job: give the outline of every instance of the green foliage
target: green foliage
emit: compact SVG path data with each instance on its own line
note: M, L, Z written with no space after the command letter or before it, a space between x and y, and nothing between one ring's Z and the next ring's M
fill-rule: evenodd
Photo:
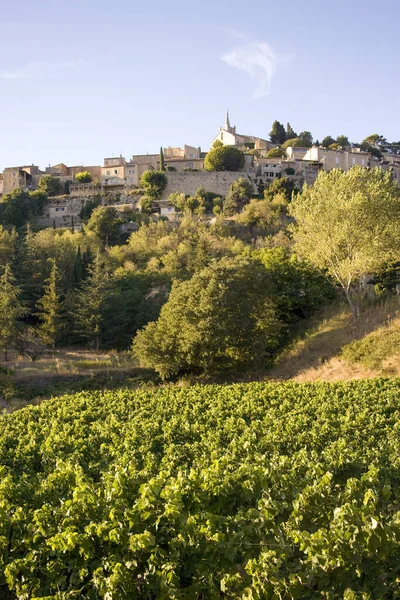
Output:
M85 201L79 214L80 218L85 221L89 220L90 217L94 209L101 205L102 201L101 195L99 193L98 195L91 197Z
M114 600L177 598L192 600L294 598L305 600L381 600L398 596L399 536L398 496L399 480L398 436L400 381L379 379L336 384L257 383L226 386L199 386L136 392L86 392L41 403L0 418L0 511L0 596L5 599L18 598Z
M72 317L76 324L76 332L92 344L99 350L104 333L105 321L105 306L108 298L110 287L110 278L105 264L98 251L95 261L89 268L88 277L82 281L77 295L73 307Z
M282 148L274 148L270 150L269 150L267 154L266 153L266 158L272 158L285 157L286 155L286 153L284 149Z
M40 319L41 323L39 330L39 334L44 343L49 346L55 351L56 343L60 337L61 330L63 323L62 319L63 313L63 304L60 293L59 287L60 277L56 262L54 259L51 271L50 276L44 289L44 294L36 304L40 311L38 315Z
M279 145L284 143L287 138L286 139L286 134L284 126L279 122L280 121L275 120L272 125L272 128L270 134L270 138L271 142Z
M264 190L264 198L268 200L272 201L276 195L283 195L287 201L291 200L294 193L298 191L295 184L294 180L288 177L282 177L280 178L276 178L269 184L268 188Z
M243 211L238 215L236 220L239 224L251 227L257 227L270 233L274 232L278 222L279 216L269 200L261 200L253 199L244 207Z
M322 140L321 145L325 148L329 148L329 146L335 142L335 140L332 136L328 135Z
M43 213L43 208L47 198L46 194L42 191L38 190L33 192L26 192L20 189L16 189L7 194L2 196L0 204L0 217L2 225L10 227L21 228L28 222Z
M234 146L214 145L213 148L206 155L204 164L206 171L237 171L244 167L245 161L244 153Z
M335 143L330 144L329 148L330 150L334 150L336 151L341 149L340 143L339 145L337 142L333 142Z
M304 131L299 133L298 138L302 141L302 145L306 147L311 147L313 143L313 137L310 131Z
M140 183L144 191L146 196L152 201L158 200L161 196L166 187L167 183L167 176L164 171L148 170L143 173L140 180Z
M375 272L389 261L397 259L400 240L400 194L397 184L388 173L378 168L369 170L355 166L347 172L335 169L329 172L320 172L313 187L304 187L302 192L292 202L288 210L298 223L294 230L294 240L299 253L318 268L325 269L342 286L354 315L357 316L357 310L351 296L354 283L367 273Z
M242 177L232 183L223 205L225 214L231 215L241 211L244 205L248 203L254 191L253 184L247 179Z
M26 309L20 300L20 289L16 284L15 279L8 264L5 267L4 272L0 278L0 349L4 352L7 359L7 351L17 336L19 321L22 317L26 315Z
M160 147L160 171L164 171L166 170L165 165L165 163L163 149L164 148Z
M359 363L365 367L385 371L385 362L400 354L400 329L397 322L391 325L386 325L362 338L344 346L342 350L342 356L345 361L351 363Z
M292 139L297 137L297 135L291 126L289 122L288 121L286 128L286 133L285 140Z
M106 245L115 243L119 238L120 228L122 221L116 209L110 206L99 206L92 211L90 218L86 226L86 230L94 235Z
M174 283L168 301L162 308L158 321L148 324L146 328L138 333L134 341L133 350L143 366L154 368L164 379L183 372L217 372L233 369L238 369L263 359L276 347L279 329L268 287L268 277L264 268L256 261L238 258L234 260L224 259L214 262L187 281Z
M287 140L282 144L282 148L287 149L285 148L292 147L311 147L311 144L307 144L305 140L298 137L296 138Z
M75 176L75 180L79 183L91 183L93 180L93 178L90 172L86 171L84 171L77 173Z
M336 138L336 142L343 148L350 145L350 143L348 137L344 135L340 135Z
M40 179L38 185L38 189L50 197L59 195L62 193L62 189L61 182L59 178L52 175L43 175Z

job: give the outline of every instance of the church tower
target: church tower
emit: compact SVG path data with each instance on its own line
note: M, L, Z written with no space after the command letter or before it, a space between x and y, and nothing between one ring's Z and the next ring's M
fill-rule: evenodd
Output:
M229 117L229 112L227 109L226 115L226 119L224 129L230 133L235 134L236 134L236 126L231 127Z

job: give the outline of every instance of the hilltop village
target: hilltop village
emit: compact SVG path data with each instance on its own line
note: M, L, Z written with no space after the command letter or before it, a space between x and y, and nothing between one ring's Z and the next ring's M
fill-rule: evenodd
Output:
M40 227L81 227L82 206L89 201L115 206L121 212L142 211L141 199L142 193L141 178L146 171L165 171L166 182L151 209L152 214L165 217L172 221L177 219L179 211L171 200L171 194L194 195L199 188L224 199L234 182L244 178L251 185L255 195L260 194L276 179L289 178L299 190L304 183L312 186L321 170L328 171L337 168L347 171L355 165L367 168L377 166L391 172L396 181L400 181L400 157L396 143L394 151L389 147L378 150L381 139L377 134L366 139L367 143L351 144L345 136L338 136L337 141L328 136L321 142L313 141L310 133L306 131L297 136L288 122L286 130L275 120L269 139L238 133L235 126L231 126L228 111L225 122L213 139L211 149L217 145L231 146L243 152L244 158L243 164L233 170L226 168L211 170L206 164L207 152L203 152L201 148L185 144L183 148L165 147L155 154L137 154L128 158L121 156L103 158L103 165L87 165L71 166L61 163L41 169L36 164L6 167L0 175L0 198L18 189L29 193L40 188L40 182L46 179L58 180L53 192L46 190L50 200L45 203L43 214L38 216L37 223Z

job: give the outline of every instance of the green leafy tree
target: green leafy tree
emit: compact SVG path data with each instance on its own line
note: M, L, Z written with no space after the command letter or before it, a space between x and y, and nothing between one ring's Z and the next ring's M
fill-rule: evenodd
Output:
M358 317L358 310L354 297L354 286L365 274L377 272L385 263L396 259L400 242L400 194L397 184L390 174L379 168L369 170L356 166L346 172L335 169L329 172L320 172L313 187L305 186L302 192L291 203L289 211L296 221L293 234L297 252L318 268L323 269L339 283L343 289L354 317Z
M93 233L97 237L106 245L114 243L118 240L122 220L114 207L108 206L99 206L93 210L89 220L86 226L86 231Z
M135 338L133 348L142 365L153 368L164 378L183 372L201 372L214 373L230 369L237 369L266 358L268 354L277 344L279 326L275 317L274 306L268 292L268 278L264 269L257 261L237 257L234 261L226 258L214 263L194 275L190 281L175 282L167 303L163 306L158 320L147 325Z
M330 150L334 150L336 151L341 149L341 147L339 143L335 142L331 144L330 143L329 148Z
M43 191L37 190L30 193L18 188L3 196L0 203L0 218L3 225L10 227L15 227L19 229L25 226L27 222L42 214L45 203L47 200L47 196Z
M110 277L104 261L98 251L94 261L88 270L88 275L86 279L82 281L72 311L72 318L75 320L77 333L83 338L94 344L98 352L104 333L105 324L104 313L107 299L110 292Z
M160 171L166 171L165 164L164 154L163 149L164 148L160 147Z
M237 171L244 167L245 161L244 153L239 149L234 146L214 146L206 155L204 164L207 171Z
M43 175L40 179L38 185L38 189L43 192L49 197L54 196L60 195L62 193L62 189L61 182L59 178L52 175Z
M306 131L302 131L304 132L300 132L298 136L301 141L303 142L303 146L307 147L311 147L313 143L313 137L311 133L312 132Z
M336 138L336 142L343 148L349 146L350 144L348 137L344 135L340 135Z
M242 177L232 183L228 193L224 202L224 212L228 215L234 214L242 210L243 206L249 202L252 194L254 194L254 189L252 183L247 179Z
M140 180L140 184L144 191L146 196L153 202L159 199L164 191L167 185L167 176L164 171L158 170L148 170L143 173Z
M312 144L310 143L305 139L298 137L297 138L291 139L288 140L283 143L282 147L285 149L289 147L311 147Z
M292 139L297 137L297 135L291 126L289 122L288 122L286 127L286 131L285 140L290 139Z
M278 144L280 145L284 143L286 139L286 134L284 126L279 122L280 121L275 120L272 125L272 128L270 134L270 139L272 143Z
M53 264L50 275L45 285L43 297L37 303L40 312L38 314L41 324L39 330L39 334L44 343L52 348L54 356L57 341L59 339L63 324L63 304L59 288L60 282L60 277L56 261L52 260Z
M269 185L268 188L264 190L264 199L271 201L278 195L283 195L286 200L291 201L293 193L298 191L295 182L292 178L288 177L283 177L279 178L275 178Z
M282 148L274 148L270 150L269 150L267 154L266 153L266 158L272 158L285 157L286 155L286 153L284 149Z
M8 264L7 264L0 278L0 349L4 352L5 360L7 360L7 352L9 348L14 342L17 336L19 320L26 315L26 309L20 300L20 289L16 284L15 279Z
M335 139L331 136L329 135L324 138L323 138L322 142L322 146L325 148L329 148L329 146L335 142Z
M75 176L75 180L79 183L91 183L93 180L93 178L90 172L86 171L84 171L77 173Z

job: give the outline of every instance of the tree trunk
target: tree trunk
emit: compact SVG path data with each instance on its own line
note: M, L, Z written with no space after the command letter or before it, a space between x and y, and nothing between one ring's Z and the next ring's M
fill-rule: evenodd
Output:
M345 293L346 297L347 300L352 313L352 316L354 320L357 320L358 316L358 311L356 306L352 301L350 293L349 288L344 288Z

